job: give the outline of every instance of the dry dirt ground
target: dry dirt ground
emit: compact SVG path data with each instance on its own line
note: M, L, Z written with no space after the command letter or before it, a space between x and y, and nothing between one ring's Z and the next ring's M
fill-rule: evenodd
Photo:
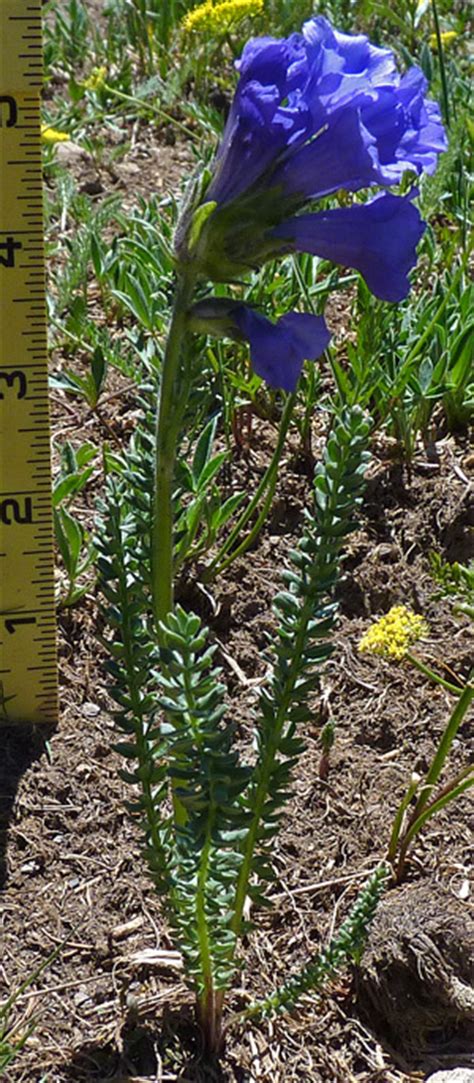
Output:
M191 1004L156 896L142 866L139 833L124 808L129 789L118 777L119 757L110 749L116 737L98 633L97 597L93 585L79 606L59 616L61 715L58 729L48 735L15 728L1 730L1 993L11 991L68 935L67 945L18 1004L18 1017L35 1017L36 1027L19 1059L4 1077L11 1083L85 1083L151 1080L187 1083L395 1083L424 1079L430 1069L467 1060L444 1044L452 1035L437 1035L430 1057L409 1059L382 1034L376 1037L357 1007L352 974L345 975L317 1000L307 998L292 1016L229 1032L221 1065L205 1064L192 1023ZM326 667L306 738L307 748L284 829L275 848L274 909L257 916L256 929L245 945L245 968L230 1000L230 1009L244 1006L249 993L265 993L323 945L386 850L391 820L412 770L424 771L449 714L450 695L404 664L396 666L359 655L356 644L372 619L401 602L424 614L431 628L420 654L448 676L466 677L473 660L472 634L466 618L453 615L448 603L434 601L427 553L436 548L444 558L466 560L473 555L473 455L466 437L439 439L436 459L428 461L421 448L410 476L390 459L383 444L375 445L361 527L348 546L336 651ZM209 596L194 587L185 598L211 625L243 742L250 740L249 719L265 664L261 655L273 626L271 599L279 585L278 572L298 534L312 485L293 447L289 445L271 515L252 553L231 567ZM468 911L473 809L468 795L429 824L407 867L407 881L443 885ZM166 185L176 183L190 157L186 147L171 148L149 134L149 156L137 145L123 161L146 194L156 187L157 163L174 161L174 171L166 168ZM243 448L235 448L233 469L250 491L256 484L275 440L273 427L258 419ZM80 402L54 393L54 433L75 443L104 438L97 421ZM120 402L105 402L105 418L120 441L126 441L137 412L131 389L124 387ZM330 716L337 726L328 779L319 779L321 723ZM473 716L462 725L449 764L453 772L468 760ZM81 508L86 521L92 514L94 485ZM130 200L130 185L119 178L114 184ZM317 456L322 434L314 429L314 448ZM95 177L110 192L110 180Z

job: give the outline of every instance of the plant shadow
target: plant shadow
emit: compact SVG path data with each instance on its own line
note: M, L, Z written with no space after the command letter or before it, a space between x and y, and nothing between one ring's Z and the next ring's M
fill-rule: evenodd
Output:
M191 1008L184 1006L177 1010L165 1008L157 1026L147 1022L125 1022L115 1040L104 1043L99 1040L87 1042L77 1051L63 1071L63 1078L72 1083L153 1083L169 1073L176 1083L229 1083L239 1079L239 1069L232 1065L232 1075L219 1063L219 1058L205 1054Z
M23 776L30 766L45 753L45 743L52 735L55 728L21 723L15 724L7 723L0 725L0 746L1 750L0 761L0 890L4 889L7 879L7 865L6 854L9 830L19 785Z

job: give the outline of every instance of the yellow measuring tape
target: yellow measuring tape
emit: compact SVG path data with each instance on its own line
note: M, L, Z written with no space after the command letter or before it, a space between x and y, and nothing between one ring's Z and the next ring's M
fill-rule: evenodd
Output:
M40 116L40 94L42 83L42 45L41 0L0 0L0 722L55 722L57 718L57 679L51 498L50 435L48 400L46 320L44 269Z

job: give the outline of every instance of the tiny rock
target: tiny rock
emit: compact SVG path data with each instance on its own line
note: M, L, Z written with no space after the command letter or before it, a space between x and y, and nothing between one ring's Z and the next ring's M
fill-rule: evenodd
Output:
M100 712L100 707L96 704L86 700L82 707L82 713L87 717L92 718L97 716Z
M466 1068L457 1068L453 1070L444 1070L438 1071L427 1079L425 1083L474 1083L474 1069Z
M66 167L77 163L78 161L87 162L91 160L91 155L86 149L71 141L57 144L55 151L56 162Z

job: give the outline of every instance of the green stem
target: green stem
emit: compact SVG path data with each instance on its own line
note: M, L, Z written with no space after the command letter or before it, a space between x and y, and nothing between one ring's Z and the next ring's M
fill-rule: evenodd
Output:
M254 494L246 508L237 521L226 540L202 576L203 582L208 582L230 565L237 557L243 554L257 537L265 519L274 496L278 474L278 468L282 454L287 434L291 421L296 400L296 392L288 397L281 419L277 443L271 460ZM268 487L268 492L256 521L250 532L232 552L226 557L232 547L237 540L256 509L263 494Z
M461 612L463 613L472 619L474 619L474 606L467 603L456 603L453 607L453 612Z
M218 1017L216 1011L216 1001L213 978L212 953L206 911L206 887L208 875L212 841L212 833L215 824L216 810L214 806L210 808L205 841L201 853L196 892L196 919L202 977L204 989L198 1000L198 1007L199 1021L206 1039L208 1049L215 1050L219 1037Z
M298 631L295 639L294 650L284 685L279 696L280 700L271 736L265 745L262 762L258 766L258 782L249 802L252 809L252 818L246 839L242 862L239 873L233 909L234 913L230 928L236 939L239 935L244 907L262 815L268 792L269 784L287 715L293 697L295 684L301 669L301 658L305 648L308 624L314 611L315 600L312 591L302 607ZM327 505L320 529L322 537L326 537L334 516L333 504L337 502L340 479L345 467L345 461L341 460L338 473L333 479L332 501ZM318 569L313 567L312 574L316 580Z
M418 819L429 799L442 770L453 741L474 697L474 685L468 684L461 693L449 720L442 737L430 768L427 774L416 805L407 827L407 834Z
M166 346L162 369L159 406L157 417L155 455L155 484L152 532L152 583L154 612L157 625L165 618L172 607L173 597L173 517L172 498L176 452L183 406L181 381L182 373L180 364L186 327L186 314L194 287L194 274L184 274L178 280L173 313Z
M147 736L147 726L144 714L141 682L134 659L133 652L134 633L128 615L131 610L125 565L121 559L118 575L118 588L120 600L120 613L125 616L123 628L123 661L130 700L130 713L133 720L137 762L141 774L140 779L143 797L145 819L149 836L149 846L155 856L160 858L162 870L167 869L167 856L160 833L161 824L156 813L154 794L154 787L151 780L153 772L153 763ZM166 874L171 902L176 905L176 896L171 882Z
M288 675L280 706L276 716L273 733L265 748L264 759L259 771L260 778L256 789L251 798L252 819L246 839L245 849L237 883L231 931L237 939L239 934L250 875L252 870L253 858L263 810L267 797L269 784L289 707L291 703L294 686L298 674L301 656L304 647L306 635L306 627L313 608L312 601L306 604L306 619L302 622L295 645L292 667Z
M429 667L424 664L415 656L408 652L405 657L423 674L442 687L458 696L460 696L463 690L462 687L452 684L441 677Z
M455 779L451 780L431 803L425 807L417 819L406 832L401 845L396 873L396 883L399 883L403 875L407 852L411 842L419 833L425 822L449 803L474 785L473 769L471 765L461 772Z
M444 294L437 310L429 323L402 364L383 413L381 415L376 425L372 427L372 433L380 428L393 411L394 405L405 386L409 378L413 362L429 340L436 325L458 283L465 266L460 266L457 271L448 289Z
M448 88L446 74L446 70L444 60L444 52L441 35L437 8L435 0L432 0L432 8L434 20L437 43L440 71L444 109L446 124L449 129L450 125L450 112Z
M407 808L418 787L421 779L417 777L411 780L409 787L400 804L395 817L391 834L387 856L389 861L393 864L395 857L402 826Z
M138 107L158 116L163 119L171 123L185 134L189 138L196 140L197 136L192 130L156 105L152 105L134 96L127 94L112 87L108 84L104 82L103 89L109 94Z

